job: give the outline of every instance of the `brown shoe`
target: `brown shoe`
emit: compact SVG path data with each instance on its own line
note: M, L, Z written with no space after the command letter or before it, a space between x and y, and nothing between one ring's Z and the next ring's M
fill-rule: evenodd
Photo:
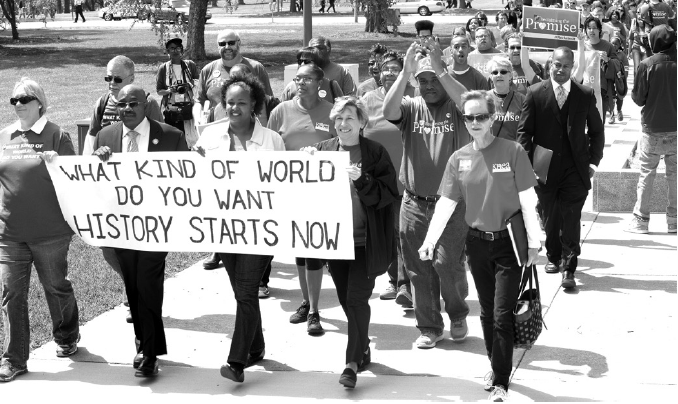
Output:
M576 287L576 282L574 276L574 272L568 271L563 271L563 276L561 284L562 287L566 289L572 288Z

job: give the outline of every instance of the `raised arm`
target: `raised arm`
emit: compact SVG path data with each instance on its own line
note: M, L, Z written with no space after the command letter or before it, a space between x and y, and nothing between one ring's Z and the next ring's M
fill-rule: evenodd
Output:
M461 107L461 96L464 92L468 91L467 88L447 73L446 66L442 59L442 51L440 48L438 41L434 41L431 45L427 45L431 59L431 66L438 77L440 82L450 98L454 101L458 109Z
M384 118L388 120L397 121L402 118L402 113L400 108L402 99L405 94L405 92L409 77L416 72L417 66L417 62L415 58L418 45L416 42L413 42L408 49L405 56L403 69L393 85L386 95L384 100L383 111Z

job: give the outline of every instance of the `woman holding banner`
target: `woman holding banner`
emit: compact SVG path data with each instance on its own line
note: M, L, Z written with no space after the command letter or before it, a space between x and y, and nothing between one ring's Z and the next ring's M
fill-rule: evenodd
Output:
M294 81L297 88L297 95L291 100L282 102L272 111L267 127L277 132L282 136L287 150L296 150L336 136L336 132L332 120L328 117L332 108L332 104L322 99L321 86L324 76L323 70L314 63L308 63L299 65ZM324 331L320 323L318 305L322 283L324 262L320 259L304 258L297 258L296 263L303 300L300 306L295 313L291 315L290 322L294 324L307 322L307 333L311 335L322 335Z
M371 312L369 302L375 283L375 278L386 272L396 253L393 204L399 196L396 181L397 174L386 149L379 143L363 137L362 133L368 122L368 113L363 101L354 96L345 96L337 99L329 115L339 136L302 149L312 154L316 151L337 151L348 152L351 164L347 169L349 179L353 213L353 227L355 255L353 260L329 260L328 264L337 292L338 298L348 320L348 342L346 350L346 366L338 382L348 388L354 388L357 381L357 372L364 369L371 361L370 341L368 335Z
M0 132L0 144L2 151L0 162L0 269L2 284L2 309L4 321L5 341L0 363L0 381L7 382L27 372L30 343L28 296L30 273L34 265L45 294L52 321L53 337L57 345L56 357L67 357L77 353L79 337L78 308L72 285L68 278L68 251L73 233L62 215L55 189L43 160L50 161L54 155L75 155L70 136L45 116L48 105L44 91L37 82L23 77L15 86L10 102L14 107L18 121Z
M239 151L255 152L264 151L285 151L284 143L279 134L261 126L256 116L265 106L266 98L265 89L259 80L250 74L244 75L232 75L222 86L222 102L228 119L224 124L207 126L193 149L204 156L206 152L212 154ZM224 377L239 383L244 382L244 369L263 359L265 344L262 328L262 322L258 296L260 282L264 273L272 258L266 255L227 253L219 253L229 277L237 303L235 327L227 363L221 367L220 373Z
M586 50L590 50L597 51L600 56L601 76L600 74L601 91L601 95L603 107L603 122L607 112L610 112L610 117L609 124L615 123L614 106L614 100L616 96L614 80L614 76L608 78L608 69L614 69L614 65L610 63L610 59L616 59L616 49L611 43L603 39L603 30L601 21L597 18L590 16L585 22L585 30L587 37L585 45Z
M440 236L461 197L466 201L466 221L470 227L466 241L466 252L468 263L474 278L481 309L480 316L486 349L492 367L485 390L491 392L490 401L498 402L505 401L512 367L513 341L513 310L517 302L522 272L504 221L518 211L522 213L528 236L528 257L526 265L530 265L537 259L540 242L540 230L535 210L538 197L533 189L537 182L526 152L518 143L495 137L491 129L495 119L495 102L492 93L483 91L472 91L462 94L461 105L466 128L474 141L455 152L449 159L441 185L441 196L436 205L426 237L419 251L421 260L431 260Z

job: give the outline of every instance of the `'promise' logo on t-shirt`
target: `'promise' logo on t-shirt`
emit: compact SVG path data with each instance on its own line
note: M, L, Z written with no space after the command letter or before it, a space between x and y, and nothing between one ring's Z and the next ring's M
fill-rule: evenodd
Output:
M429 135L433 134L454 133L454 124L450 122L447 119L442 122L426 122L422 121L414 122L412 132L416 133Z

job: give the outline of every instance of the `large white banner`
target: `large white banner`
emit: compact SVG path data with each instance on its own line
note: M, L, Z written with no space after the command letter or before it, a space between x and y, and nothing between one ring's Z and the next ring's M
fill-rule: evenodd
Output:
M305 152L235 152L211 154L208 150L205 158L194 152L138 153L115 153L107 163L92 156L59 156L47 165L56 190L64 217L75 233L90 245L154 251L222 252L271 255L280 254L311 258L354 259L351 193L346 167L350 165L348 153L321 152L311 155Z

